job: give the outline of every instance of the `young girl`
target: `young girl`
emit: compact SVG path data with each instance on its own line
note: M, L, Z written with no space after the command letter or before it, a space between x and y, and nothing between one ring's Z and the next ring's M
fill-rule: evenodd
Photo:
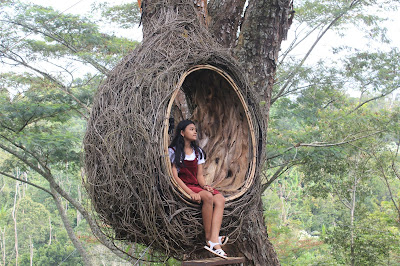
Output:
M204 248L220 257L227 258L227 254L220 248L229 241L227 236L219 236L222 220L225 202L225 198L216 190L210 186L206 184L203 174L203 167L206 157L204 152L197 144L197 131L193 122L189 120L183 120L177 126L174 139L169 147L169 154L172 165L173 177L182 189L189 194L192 200L202 204L202 216L207 244Z

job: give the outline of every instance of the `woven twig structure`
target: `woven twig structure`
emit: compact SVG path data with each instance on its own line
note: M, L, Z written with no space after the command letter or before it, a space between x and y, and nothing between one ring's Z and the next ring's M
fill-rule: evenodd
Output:
M160 250L165 254L179 258L184 256L195 258L198 250L204 246L204 234L201 217L201 206L190 201L187 196L173 181L168 154L168 145L173 133L174 122L187 117L195 121L199 131L199 142L207 154L205 173L207 182L216 186L227 199L221 232L230 236L233 242L240 236L243 219L254 204L260 189L259 170L264 158L264 122L248 81L237 63L227 51L214 42L204 25L200 24L191 1L183 1L180 6L160 6L152 21L151 32L147 32L142 43L116 67L99 88L95 98L84 141L86 174L85 184L100 224L106 224L104 232L112 239L122 239L151 246L154 250Z

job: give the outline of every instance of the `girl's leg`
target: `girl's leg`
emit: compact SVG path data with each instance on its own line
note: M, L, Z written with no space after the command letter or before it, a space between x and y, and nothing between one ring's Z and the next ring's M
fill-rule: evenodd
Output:
M222 222L225 203L225 198L220 194L215 194L217 195L213 195L213 204L214 206L212 215L211 230L211 235L209 241L214 242L218 243L218 238ZM220 244L214 247L216 248L220 248Z
M212 193L209 192L204 190L199 192L202 202L202 216L203 224L205 232L205 237L207 241L212 239L211 238L211 232L213 216L213 197Z

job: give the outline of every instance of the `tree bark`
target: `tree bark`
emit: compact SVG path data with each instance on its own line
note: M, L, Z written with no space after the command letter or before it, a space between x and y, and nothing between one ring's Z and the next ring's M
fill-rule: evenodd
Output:
M285 39L294 14L293 9L292 2L289 0L280 1L276 0L250 0L244 16L237 45L235 48L235 55L243 66L247 73L255 90L257 91L267 124L273 86L275 81L275 77L279 51L281 46L281 42Z
M355 243L354 220L355 211L356 205L356 191L358 182L355 172L354 174L353 186L351 190L351 191L350 220L351 239L350 248L350 253L351 265L354 266L355 264L355 246L354 248Z
M280 265L278 257L272 244L269 240L263 215L263 208L260 193L259 201L257 205L248 214L248 219L245 220L242 228L246 241L240 242L238 246L240 250L245 256L247 260L247 265Z
M33 254L33 248L32 237L33 236L29 235L29 240L30 256L30 266L34 265L33 264L33 256L34 252Z
M86 251L79 240L77 238L69 221L64 209L63 208L62 203L58 195L58 194L52 186L51 185L51 190L53 194L53 198L63 223L68 235L74 246L77 250L79 254L80 254L85 265L92 265L92 264L88 255Z
M208 19L209 30L213 35L216 41L223 46L227 48L234 48L236 45L237 35L240 23L241 23L241 18L246 0L211 0L208 5Z
M3 265L6 265L6 246L5 235L6 227L4 227L4 229L0 231L1 233L1 242L2 256Z
M52 241L52 228L51 221L51 217L49 214L49 240L48 245L51 245Z
M15 265L18 265L18 259L19 255L18 248L18 242L17 223L17 210L16 206L17 202L17 198L19 182L17 180L16 183L14 199L13 207L12 216L14 224L14 228L15 246L14 244L15 249L15 253L16 261Z

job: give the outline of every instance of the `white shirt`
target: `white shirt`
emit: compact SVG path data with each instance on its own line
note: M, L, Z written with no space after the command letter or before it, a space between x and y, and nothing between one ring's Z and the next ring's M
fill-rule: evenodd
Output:
M195 152L193 149L193 153L189 155L185 154L185 159L183 160L191 161L195 160L196 156ZM171 163L174 163L175 155L174 149L170 148L167 150L169 151L169 155ZM199 165L205 163L204 153L200 150L202 157L200 160L200 156L199 156L197 164ZM179 173L179 169L177 167L178 171Z

